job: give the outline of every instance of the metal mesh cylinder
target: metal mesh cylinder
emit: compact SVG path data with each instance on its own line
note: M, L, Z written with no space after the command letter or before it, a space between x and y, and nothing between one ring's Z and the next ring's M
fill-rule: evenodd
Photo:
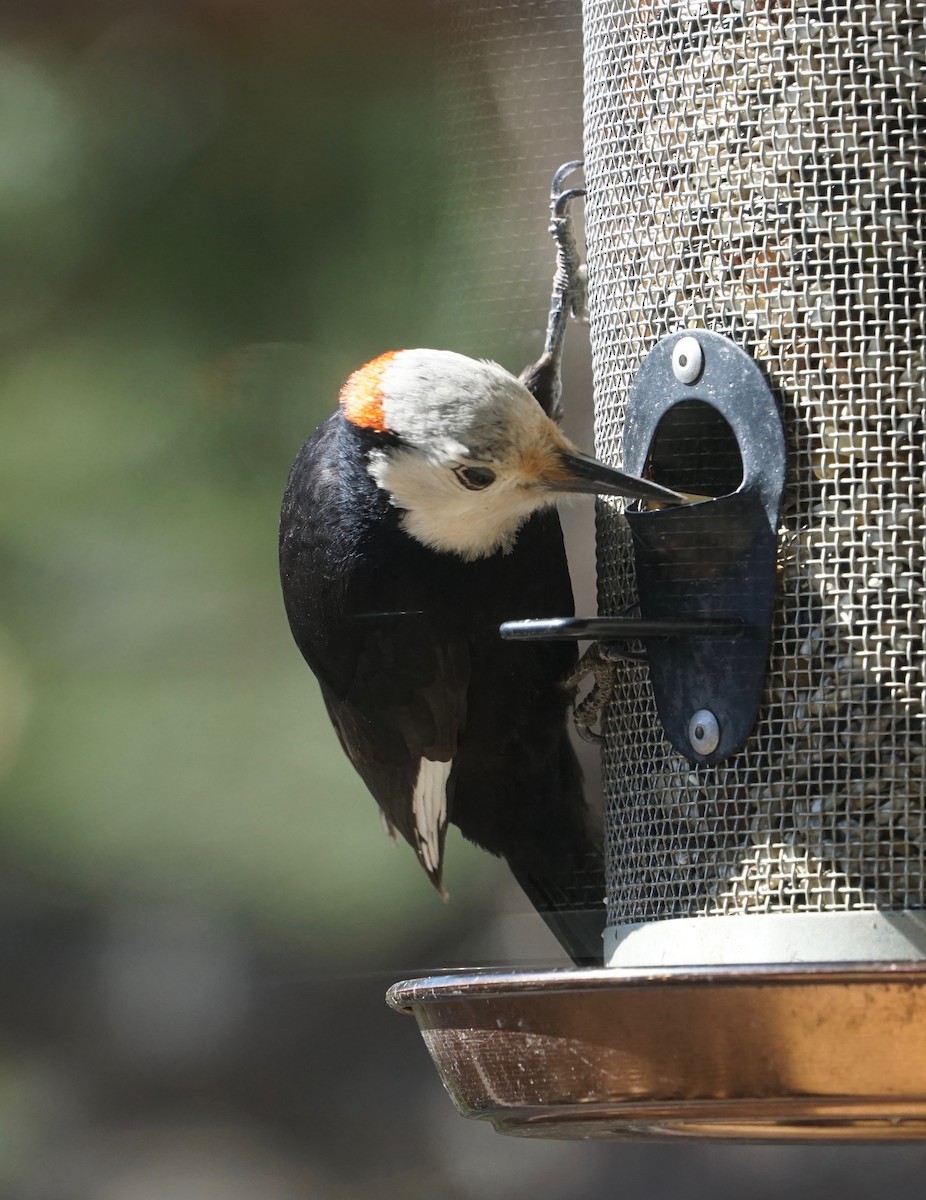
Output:
M718 766L692 765L663 739L644 666L623 665L607 721L605 761L609 924L616 945L626 929L677 918L748 918L772 914L888 913L926 909L926 450L926 5L915 0L675 0L585 0L587 233L599 455L619 462L623 404L634 370L659 338L684 328L717 330L760 361L781 402L790 458L779 546L779 591L768 676L757 727L743 750ZM613 510L602 506L599 525L601 611L617 614L635 600L629 531ZM790 957L832 958L820 944Z

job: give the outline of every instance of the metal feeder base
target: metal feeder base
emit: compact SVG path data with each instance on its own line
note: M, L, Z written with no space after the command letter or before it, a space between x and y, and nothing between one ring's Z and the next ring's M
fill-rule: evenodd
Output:
M794 1141L926 1139L926 963L875 964L567 970L532 972L471 972L406 981L392 986L386 999L393 1008L413 1013L446 1089L463 1116L490 1120L501 1133L556 1138L637 1138L645 1136Z

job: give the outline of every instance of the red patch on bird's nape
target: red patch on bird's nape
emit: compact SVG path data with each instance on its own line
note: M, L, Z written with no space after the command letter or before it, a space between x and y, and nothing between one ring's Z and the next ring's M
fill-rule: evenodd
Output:
M339 400L343 414L354 426L378 432L385 432L387 428L383 408L383 395L382 384L384 373L400 351L390 351L372 360L351 374L341 389Z

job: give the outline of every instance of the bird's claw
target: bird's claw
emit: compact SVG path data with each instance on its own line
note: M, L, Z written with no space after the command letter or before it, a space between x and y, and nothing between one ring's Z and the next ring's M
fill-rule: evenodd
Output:
M587 319L587 277L585 268L580 262L569 206L574 199L585 196L586 192L582 187L564 188L565 180L584 165L580 159L566 163L557 170L552 180L550 205L551 211L550 231L556 246L556 269L545 350L556 352L557 347L561 347L565 318L570 315L577 319Z
M586 320L587 314L585 267L580 263L569 206L572 200L585 194L584 188L564 188L564 182L570 174L583 166L579 159L565 164L554 173L551 189L551 220L549 228L556 247L556 261L551 300L543 351L539 359L521 374L520 379L536 398L547 415L557 422L562 418L561 397L562 389L561 368L565 331L569 316Z
M600 643L593 643L580 658L573 671L563 682L562 687L568 692L574 692L585 678L591 674L594 681L591 689L583 699L573 704L573 720L578 735L584 740L591 743L601 743L605 741L604 735L595 729L614 691L614 662L607 657Z
M586 188L571 188L558 193L551 194L551 212L554 219L559 219L568 216L568 207L572 200L586 195Z
M572 160L560 166L554 174L551 186L551 202L555 202L557 198L561 193L563 184L566 179L577 170L584 167L584 160ZM584 194L584 189L572 189L576 191L582 191Z
M645 650L632 650L624 646L610 643L594 642L583 654L570 674L562 683L563 689L569 693L575 693L582 682L590 675L593 679L592 687L582 700L575 702L573 706L573 719L577 734L587 742L598 744L605 743L606 737L594 728L602 721L605 709L613 697L617 683L616 677L618 664L623 662L638 663L647 661ZM637 606L631 604L621 615L625 615Z

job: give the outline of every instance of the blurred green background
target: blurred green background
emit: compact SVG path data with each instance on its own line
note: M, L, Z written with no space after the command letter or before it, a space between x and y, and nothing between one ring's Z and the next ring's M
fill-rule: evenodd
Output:
M436 915L409 856L389 852L370 802L343 758L282 618L275 564L275 528L282 485L299 444L335 405L339 383L355 365L391 346L452 343L453 311L436 273L436 251L452 239L453 183L441 121L440 31L420 5L345 9L194 6L122 14L105 5L12 32L0 49L0 337L2 344L0 471L3 564L2 709L4 853L24 870L81 888L186 896L235 910L351 957L371 938L381 945ZM453 872L465 892L473 855Z
M556 950L499 865L451 839L446 877L452 902L441 905L409 852L388 845L371 802L342 755L284 621L275 565L278 503L291 461L353 367L388 348L431 344L496 358L517 370L536 353L546 314L551 258L545 227L549 175L581 146L581 24L578 0L346 0L199 0L138 4L127 0L7 0L0 13L0 1197L22 1200L353 1200L564 1200L626 1193L649 1198L805 1195L919 1195L921 1151L594 1146L510 1141L455 1115L410 1021L386 1012L382 993L396 978L472 962L556 961ZM590 446L587 347L574 335L567 360L571 432ZM570 521L581 608L594 604L588 509Z

